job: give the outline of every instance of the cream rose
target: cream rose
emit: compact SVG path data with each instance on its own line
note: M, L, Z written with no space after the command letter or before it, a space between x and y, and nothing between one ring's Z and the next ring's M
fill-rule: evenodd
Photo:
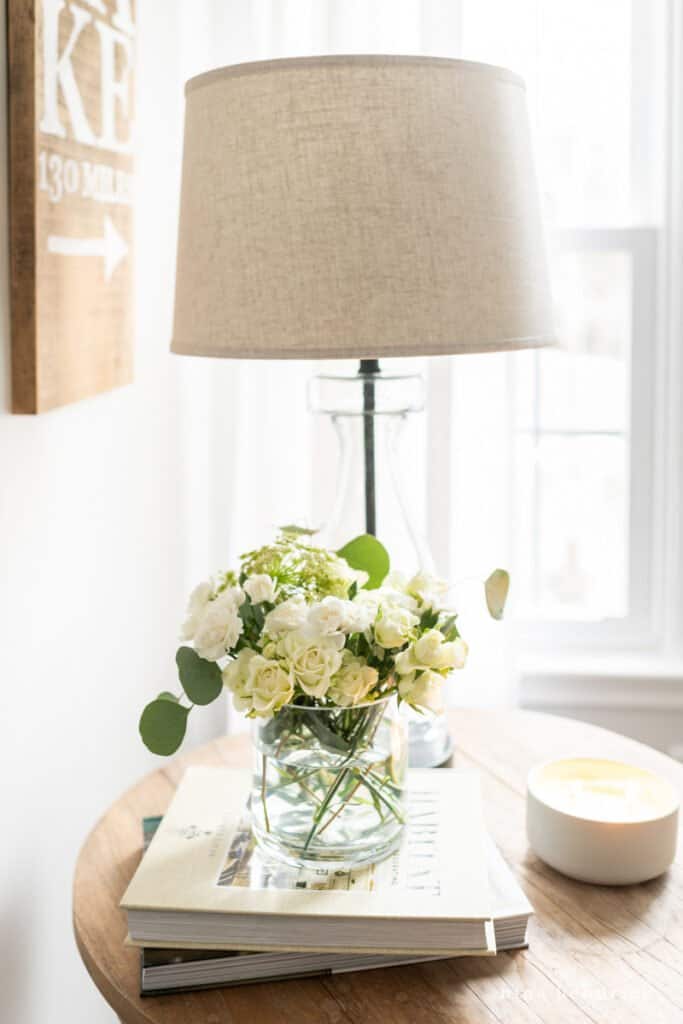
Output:
M244 583L244 590L254 604L260 604L265 602L274 603L275 599L276 587L274 580L267 574L255 574L247 579Z
M398 690L400 697L412 706L424 708L440 714L443 710L443 678L435 672L428 670L419 674L413 673L400 679Z
M276 637L283 633L299 629L307 619L308 608L304 599L297 596L285 600L269 612L265 617L264 631L268 636Z
M263 718L272 717L280 708L291 700L294 690L291 672L286 671L281 662L264 658L262 655L255 654L248 662L245 692L251 702L251 706L255 716Z
M406 586L407 592L419 601L424 608L435 608L440 606L448 589L448 585L444 580L421 571L411 578Z
M387 649L400 647L410 639L419 620L412 612L405 608L399 606L387 607L382 606L374 625L375 639L380 646Z
M234 599L231 595L221 594L220 597L208 603L201 617L194 635L194 646L200 657L212 661L216 661L223 657L234 647L243 631L243 625Z
M340 706L347 707L361 703L376 684L378 679L378 672L363 661L345 652L343 658L342 666L333 678L327 694L328 698Z
M312 639L301 632L294 631L285 634L278 646L279 652L289 666L297 683L307 695L319 698L325 696L330 684L331 678L339 669L342 663L342 655L339 646L339 638L343 642L343 638L321 636L316 639Z
M469 651L467 643L461 638L458 638L451 643L444 645L450 648L452 663L451 667L457 670L464 669Z
M446 673L453 669L461 669L465 665L468 649L464 641L460 638L450 642L445 641L440 631L434 629L426 632L408 648L397 655L395 661L396 672L400 675L407 675L415 671L429 669Z
M250 661L258 655L253 649L243 648L238 654L223 670L222 677L224 686L232 692L235 709L241 712L247 712L251 710L252 704L248 686L248 670Z
M193 590L189 598L186 613L186 617L181 630L181 638L185 640L192 640L198 627L204 612L213 594L213 589L210 582L206 581L197 585Z

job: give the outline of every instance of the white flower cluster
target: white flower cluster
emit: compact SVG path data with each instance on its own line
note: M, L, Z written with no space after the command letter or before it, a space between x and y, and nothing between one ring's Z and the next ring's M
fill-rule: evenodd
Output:
M181 639L193 641L197 653L206 660L217 661L225 656L234 648L243 632L243 622L238 612L244 600L245 591L237 586L229 586L217 593L212 584L204 581L196 587L190 596L186 618L181 631Z
M349 598L328 595L312 601L305 587L283 586L266 572L240 577L241 585L202 583L192 592L182 637L192 642L200 657L221 664L224 684L232 694L235 707L250 716L268 718L302 694L324 704L353 707L397 691L401 699L414 706L439 711L443 708L443 681L450 671L464 667L468 648L455 629L455 617L441 609L447 586L436 578L421 573L409 580L395 573L388 576L380 588L368 590L349 585Z

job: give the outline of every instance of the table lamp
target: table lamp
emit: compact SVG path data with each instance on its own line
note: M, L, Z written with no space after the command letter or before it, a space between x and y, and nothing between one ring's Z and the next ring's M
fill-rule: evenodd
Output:
M316 405L338 417L352 417L359 437L361 493L355 504L367 533L383 535L377 515L378 416L402 416L420 404L414 378L381 374L379 359L391 356L420 356L514 350L550 344L553 332L546 264L523 81L505 69L460 60L415 56L354 55L283 59L228 66L194 77L186 85L186 115L172 352L188 355L243 359L360 359L354 378L338 378L343 398L330 400L326 389L336 376L320 377Z

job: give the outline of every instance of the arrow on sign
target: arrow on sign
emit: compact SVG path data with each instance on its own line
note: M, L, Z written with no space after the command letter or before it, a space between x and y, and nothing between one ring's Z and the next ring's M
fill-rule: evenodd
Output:
M91 255L102 256L104 260L105 280L109 281L114 271L127 254L128 250L128 245L119 233L109 217L105 215L103 238L77 238L55 235L49 235L47 239L47 248L50 253L66 255Z

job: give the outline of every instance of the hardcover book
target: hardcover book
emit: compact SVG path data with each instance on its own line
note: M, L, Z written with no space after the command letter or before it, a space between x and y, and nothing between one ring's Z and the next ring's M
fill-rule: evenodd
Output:
M479 785L476 775L449 770L412 772L408 797L408 820L402 849L383 862L355 871L299 870L256 853L244 812L250 776L232 769L193 767L187 771L123 899L132 943L144 946L254 950L278 952L431 955L494 954L495 944Z
M141 996L302 977L326 975L424 962L438 958L374 954L248 952L237 950L168 949L147 947L141 950ZM486 836L486 857L493 904L495 942L498 952L526 947L527 922L533 910L493 841ZM143 824L144 844L146 849L162 818L145 818ZM252 839L249 845L248 857L257 859L261 856ZM293 882L300 873L292 869Z

